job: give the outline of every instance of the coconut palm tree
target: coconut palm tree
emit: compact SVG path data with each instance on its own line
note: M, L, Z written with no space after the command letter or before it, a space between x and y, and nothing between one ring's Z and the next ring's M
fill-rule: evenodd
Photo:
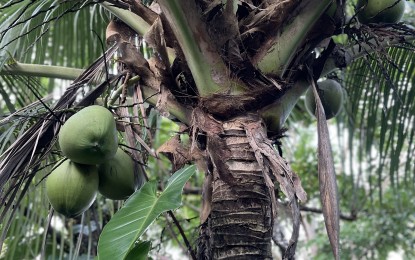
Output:
M266 0L226 1L186 0L181 1L161 0L152 3L129 0L93 1L49 0L10 0L0 6L0 112L2 116L0 127L0 175L2 243L10 232L16 211L22 213L41 186L45 172L60 155L56 142L60 127L78 109L95 103L108 107L117 119L122 143L140 166L137 174L144 174L144 166L160 154L166 154L174 171L188 164L196 164L204 175L199 233L195 253L182 232L192 259L271 259L272 226L278 223L278 204L284 200L292 215L292 236L286 244L279 244L285 259L294 259L300 227L300 204L306 202L307 196L299 177L284 157L281 142L289 115L288 128L294 121L311 120L299 98L309 89L315 94L318 140L318 168L321 203L328 237L335 258L339 259L339 227L340 207L329 133L317 83L318 79L333 78L341 82L347 92L343 114L337 120L338 129L348 135L350 153L355 153L362 165L370 168L370 192L382 196L386 182L397 189L413 189L415 120L413 31L409 18L403 23L360 23L355 14L363 11L352 1L313 0L292 0L270 1ZM154 122L158 116L170 117L181 126L178 134L154 152ZM29 214L28 221L49 224L52 218L52 209L49 217ZM65 92L57 94L55 86L64 80L72 80ZM117 246L108 244L108 251L115 251ZM132 245L121 255L126 256L131 248L140 248ZM183 135L189 136L189 144L184 143ZM353 164L349 171L359 171ZM177 223L173 212L168 215Z

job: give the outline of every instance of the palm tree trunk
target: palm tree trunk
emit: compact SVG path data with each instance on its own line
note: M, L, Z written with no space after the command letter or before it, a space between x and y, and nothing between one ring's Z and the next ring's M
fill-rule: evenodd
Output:
M239 118L223 123L221 133L217 134L207 133L207 152L209 159L207 176L204 191L204 204L210 204L205 206L202 215L202 223L198 248L198 259L272 259L271 250L272 222L273 223L270 192L265 182L263 171L257 161L254 151L251 146L245 130L245 124L249 118ZM211 211L206 213L206 207ZM206 216L206 221L203 216L204 212Z

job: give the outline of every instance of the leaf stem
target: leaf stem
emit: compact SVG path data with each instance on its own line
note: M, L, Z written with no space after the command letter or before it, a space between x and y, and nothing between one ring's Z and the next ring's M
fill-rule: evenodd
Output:
M10 65L6 65L0 69L0 75L15 75L32 76L52 78L58 78L63 79L72 80L76 78L84 71L83 69L63 67L61 66L44 65L36 64L29 64L16 62Z
M265 121L267 126L267 130L273 133L277 133L281 130L283 125L298 101L303 94L305 93L309 86L309 83L303 79L304 80L299 80L289 89L284 93L282 97L277 100L273 103L267 106L260 110L260 115Z
M223 87L230 83L227 80L226 73L227 69L220 56L211 43L203 23L197 15L197 9L193 1L182 1L160 0L158 2L162 10L170 24L177 39L185 56L199 92L202 98L219 92L225 90Z
M293 86L284 93L284 95L273 103L261 109L260 113L266 122L269 131L276 132L280 130L294 107L300 98L306 91L309 87L309 84L303 79L299 79ZM372 41L368 44L357 44L342 52L333 52L331 56L327 59L320 77L325 76L336 69L345 67L357 59L376 51L378 48L397 47L402 44L401 39L398 38L392 41L384 41L379 45L374 41ZM412 41L415 37L409 36L404 38L406 42ZM337 63L341 60L341 64ZM372 47L377 45L377 48Z
M380 42L375 40L371 40L367 43L362 43L356 44L347 49L341 54L334 52L327 60L323 68L322 75L326 75L336 69L340 68L344 68L357 59L365 56L380 49L391 47L397 47L401 46L403 41L404 42L410 43L415 40L415 36L409 36L402 38L397 38L393 40L385 41ZM338 60L344 60L343 64L338 64Z
M100 3L103 7L123 21L123 22L129 26L136 32L141 35L145 35L145 33L149 30L150 26L146 21L139 16L128 10L125 10L112 5L107 2L102 2L104 3Z
M284 73L297 53L297 49L303 44L310 31L332 1L333 0L310 0L308 1L304 1L300 5L297 10L301 10L291 23L285 26L285 27L281 33L275 40L273 45L269 49L267 53L261 57L254 57L254 61L257 61L258 68L265 74L269 74L276 75L281 77Z
M191 256L193 260L197 260L197 259L196 255L189 242L180 224L176 218L173 212L171 211L172 210L168 211L169 216L171 217L174 223L178 229L184 241Z

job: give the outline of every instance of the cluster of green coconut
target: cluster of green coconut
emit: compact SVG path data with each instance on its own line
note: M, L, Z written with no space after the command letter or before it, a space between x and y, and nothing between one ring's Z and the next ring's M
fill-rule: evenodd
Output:
M363 24L376 23L396 23L400 21L403 15L405 7L405 3L404 0L359 0L356 7L358 21ZM326 116L327 120L332 118L339 114L343 105L343 91L341 85L336 81L328 79L329 80L322 81L318 83L319 94ZM311 115L315 115L316 107L316 102L312 90L310 89L306 92L305 102L305 106L307 110ZM334 14L334 11L330 12Z
M357 17L360 23L364 24L375 23L396 23L400 21L403 15L405 8L405 0L359 0L356 7L357 9Z
M375 23L396 23L400 21L403 15L405 8L405 0L358 0L356 6L356 15L360 23L364 24ZM333 18L337 8L337 1L333 1L326 12L326 14Z
M59 135L59 144L62 152L67 158L57 163L51 173L46 180L46 192L50 203L56 211L68 217L74 217L86 211L93 203L98 192L109 199L118 200L126 199L138 188L135 181L134 170L134 162L128 154L118 147L118 137L115 121L111 112L104 107L93 105L83 109L68 119L61 129Z
M338 115L342 108L343 104L343 91L341 85L335 80L328 79L318 83L318 92L326 117L326 121ZM309 89L306 94L305 99L305 106L307 110L311 115L315 116L316 107L316 103L312 89Z

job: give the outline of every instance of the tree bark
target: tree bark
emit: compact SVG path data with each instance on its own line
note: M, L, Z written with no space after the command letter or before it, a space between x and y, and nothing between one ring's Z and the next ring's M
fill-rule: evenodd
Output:
M201 226L198 248L198 259L272 259L271 250L271 242L273 218L271 206L271 199L269 189L265 183L263 171L257 161L253 150L247 137L244 126L247 118L239 118L222 123L223 131L219 134L207 134L208 171L204 191L204 203L210 203L210 213Z

